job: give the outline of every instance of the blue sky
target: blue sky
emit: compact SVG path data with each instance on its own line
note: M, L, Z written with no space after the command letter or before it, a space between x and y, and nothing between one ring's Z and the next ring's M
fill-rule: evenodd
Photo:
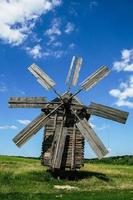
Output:
M17 148L11 139L33 119L40 113L40 109L8 109L8 100L10 96L18 96L22 97L29 96L45 96L50 100L54 98L55 94L51 91L44 90L37 82L27 69L32 63L36 63L51 77L57 82L56 88L60 93L64 93L66 89L65 81L71 60L73 55L81 56L83 59L82 67L80 72L79 83L92 73L102 65L106 65L112 70L111 74L103 80L91 90L87 92L82 92L78 96L83 103L87 105L92 101L110 106L130 112L126 125L121 124L104 119L92 116L91 119L91 124L108 149L110 150L109 156L131 154L133 154L133 149L132 145L133 139L132 129L133 123L133 59L133 2L130 0L95 0L89 0L79 1L69 0L64 1L56 0L51 1L45 0L0 0L0 59L1 63L0 72L0 154L12 155L35 156L39 156L41 151L41 143L43 135L43 129L21 148ZM95 156L87 143L85 146L85 157L90 158ZM71 89L74 91L78 88Z

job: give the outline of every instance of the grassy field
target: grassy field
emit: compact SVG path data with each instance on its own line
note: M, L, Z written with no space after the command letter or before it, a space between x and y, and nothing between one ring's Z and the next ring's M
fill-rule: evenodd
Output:
M45 170L47 169L40 165L40 160L36 159L20 158L16 157L0 156L0 200L41 200L39 199L46 200L62 199L65 200L125 200L133 200L133 166L131 162L129 166L128 162L121 165L121 162L117 162L112 164L107 162L103 162L101 163L93 160L92 162L86 161L85 165L80 171L77 180L67 180L69 179L58 180L52 177L50 173ZM65 189L59 188L65 185Z

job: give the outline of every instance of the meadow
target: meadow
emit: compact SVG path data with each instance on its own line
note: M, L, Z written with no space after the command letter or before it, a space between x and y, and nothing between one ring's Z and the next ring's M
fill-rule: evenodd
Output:
M84 167L81 168L77 175L77 177L75 180L71 180L67 177L68 178L58 180L58 179L53 177L49 171L45 167L41 166L39 159L29 158L12 157L6 156L0 156L0 200L52 200L56 199L69 200L124 200L133 200L133 156L120 157L113 159L105 159L101 161L93 160L86 160Z

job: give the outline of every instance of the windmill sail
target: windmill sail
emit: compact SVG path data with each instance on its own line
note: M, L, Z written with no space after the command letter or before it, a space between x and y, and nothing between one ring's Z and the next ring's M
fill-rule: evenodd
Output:
M22 145L34 135L44 126L45 126L45 125L49 119L49 118L52 114L58 110L58 108L62 106L62 104L61 104L58 106L47 115L46 115L43 113L42 113L36 118L26 127L16 136L13 140L18 147L20 147Z
M43 71L35 64L33 64L28 68L31 73L36 77L38 82L46 89L48 90L55 86L56 83Z
M88 113L94 115L105 118L121 123L125 124L129 113L127 112L112 108L112 107L107 106L95 103L92 102L88 108L87 111Z
M75 86L77 83L79 75L80 70L82 63L82 59L81 57L77 57L73 56L69 70L66 81L66 83L68 87L69 90L72 85Z
M90 76L85 79L81 84L82 85L80 85L82 89L88 90L94 86L102 79L109 74L110 70L105 66L103 66L100 68L94 73Z
M12 108L43 108L45 103L46 106L46 98L42 97L29 97L31 98L27 97L12 97L10 98L8 104L9 102L9 107Z
M29 124L29 125L24 128L20 133L13 138L14 143L19 147L21 146L25 143L34 135L41 129L44 125L44 120L46 117L44 113L42 113L30 123ZM46 121L45 119L45 123L49 120L47 119Z
M82 134L87 140L93 150L100 160L102 158L107 154L108 154L108 151L100 139L96 134L92 128L88 123L86 119L82 119L84 120L81 120L76 124L79 130Z

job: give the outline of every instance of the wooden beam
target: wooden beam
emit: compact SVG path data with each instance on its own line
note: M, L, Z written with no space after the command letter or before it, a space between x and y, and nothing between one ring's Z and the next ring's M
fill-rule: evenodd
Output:
M82 59L81 57L77 57L73 56L69 70L66 81L67 87L68 85L68 91L73 84L74 87L77 83L79 75L80 70L82 63Z
M49 117L59 109L63 104L58 105L54 110L52 110L49 114L45 115L44 113L42 113L30 123L29 124L29 125L20 132L13 140L16 144L16 145L20 147L22 145L28 140L35 134L44 126L45 126L45 125L49 119Z
M27 141L34 135L44 126L44 120L46 117L47 116L43 113L42 113L37 117L27 126L17 135L13 138L13 140L18 147L22 146ZM49 118L47 118L47 120L45 122L46 123Z
M27 97L12 97L10 98L8 104L9 102L9 107L12 108L43 108L45 104L46 106L47 104L46 105L46 101L47 103L46 98L42 97L29 97L31 98Z
M75 150L76 146L75 148L76 140L76 126L74 123L73 131L72 144L72 151L71 164L71 170L74 170L75 168Z
M123 111L119 110L111 107L95 103L92 102L88 108L87 110L88 114L94 115L105 118L121 123L125 124L128 117L128 114L130 113Z
M108 151L100 139L96 134L92 128L88 123L86 119L82 119L84 120L81 120L76 124L81 133L86 139L95 153L98 157L100 159L104 157L108 152Z
M101 80L106 76L108 75L110 71L106 66L103 66L101 67L94 73L90 76L85 79L81 84L81 88L82 88L86 90L88 90L94 86Z
M64 150L66 137L67 133L67 127L64 127L61 125L62 126L58 125L56 127L54 141L54 149L52 163L52 168L55 169L60 169L61 167L62 158Z
M44 88L48 90L49 89L50 89L54 86L55 86L56 83L41 69L35 64L32 64L28 69L37 79L37 80Z

